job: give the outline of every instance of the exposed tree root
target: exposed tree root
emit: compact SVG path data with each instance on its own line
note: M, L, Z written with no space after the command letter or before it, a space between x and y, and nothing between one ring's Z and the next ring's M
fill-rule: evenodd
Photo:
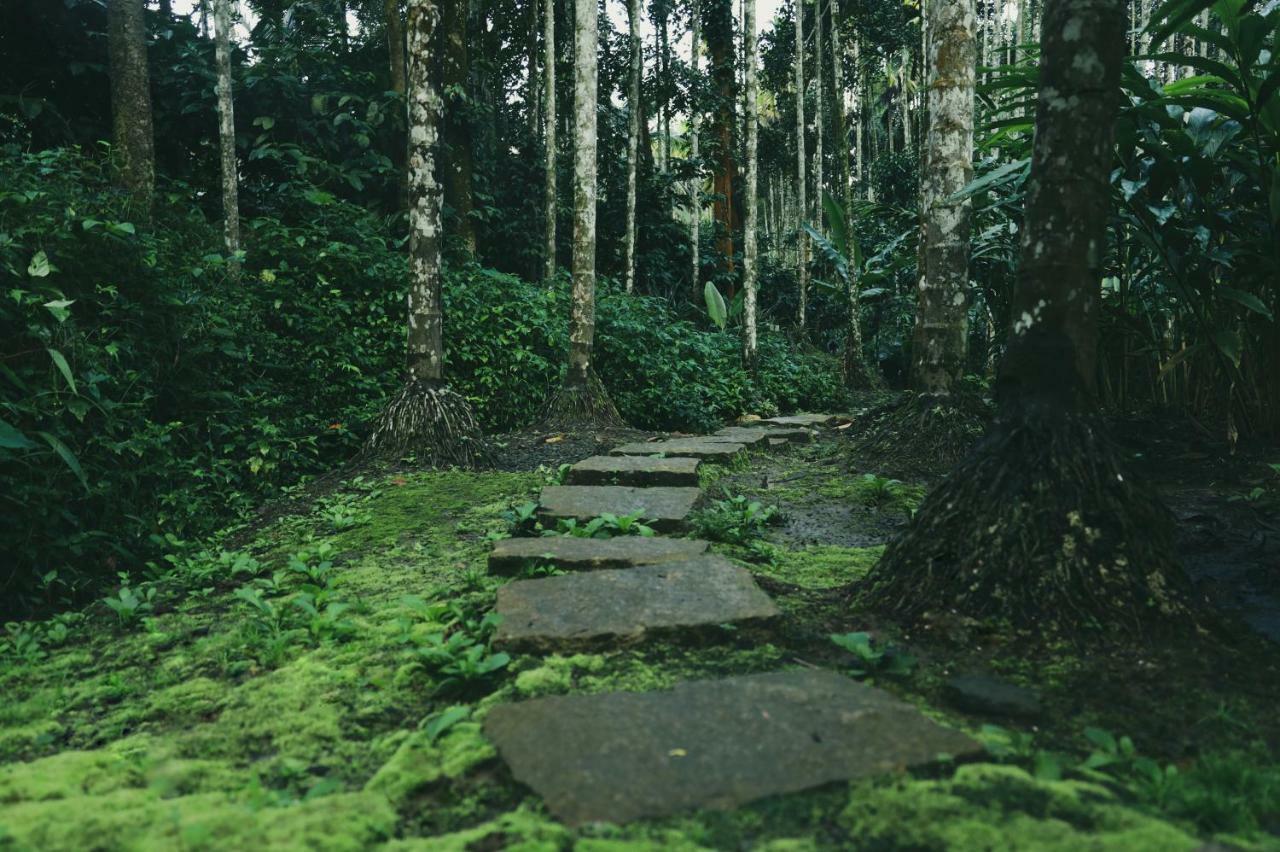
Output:
M944 396L925 394L912 395L870 411L854 425L853 450L860 456L886 461L886 468L903 468L928 472L949 469L965 456L986 430L993 416L990 404L972 392L957 392Z
M589 370L586 382L565 382L549 399L538 425L539 429L547 431L572 431L576 429L621 428L626 425L598 376L593 370Z
M435 468L457 467L474 469L490 466L490 451L468 401L446 385L418 379L409 381L388 403L371 432L361 454L367 459L398 460L412 454L420 464Z
M1016 629L1077 640L1116 635L1137 636L1190 632L1201 619L1201 603L1172 551L1172 517L1153 493L1135 484L1121 468L1119 453L1102 432L1095 418L1060 413L1016 422L998 422L972 453L927 497L905 533L889 545L883 557L860 587L859 603L911 623L955 616L1000 622Z

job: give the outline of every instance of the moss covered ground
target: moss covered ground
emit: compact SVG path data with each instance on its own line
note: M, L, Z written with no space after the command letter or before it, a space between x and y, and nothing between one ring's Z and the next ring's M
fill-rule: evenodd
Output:
M485 572L489 541L510 529L509 509L532 498L548 473L366 473L202 548L177 546L168 561L98 605L42 623L10 627L0 649L0 850L203 849L641 850L724 849L1195 849L1212 837L1248 849L1280 849L1280 772L1276 760L1275 689L1248 653L1234 669L1206 659L1183 669L1155 659L1142 680L1124 654L1093 660L1063 649L1051 658L1020 655L1016 640L980 625L948 625L935 636L903 636L856 613L848 595L919 500L920 488L851 468L832 444L820 444L710 472L704 477L712 494L740 494L780 509L772 524L715 548L747 564L786 613L770 631L701 636L695 645L666 640L597 654L504 657L487 649L496 579ZM480 728L494 704L537 695L664 688L680 680L811 665L848 670L852 659L827 637L855 629L911 650L920 661L908 675L874 677L876 682L991 743L988 760L769 799L732 812L705 811L627 825L567 829L548 817L535 794L513 782ZM963 713L947 704L939 685L951 671L978 664L1042 693L1044 717L1021 723ZM1253 685L1242 683L1240 665L1255 666Z

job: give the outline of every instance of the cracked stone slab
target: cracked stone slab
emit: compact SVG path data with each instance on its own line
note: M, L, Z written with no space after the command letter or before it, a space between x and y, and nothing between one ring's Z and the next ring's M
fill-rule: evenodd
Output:
M546 486L540 494L539 519L553 527L560 518L592 519L606 513L621 515L639 514L645 523L660 532L681 532L688 528L687 518L702 494L699 488L687 487L657 487L641 488L626 486Z
M965 734L942 726L885 692L827 670L800 670L682 683L667 691L547 697L493 708L483 726L516 779L537 791L553 815L572 826L594 821L620 823L643 817L660 817L693 808L730 809L760 798L931 764L946 756L958 758L981 753L981 746Z
M730 426L716 432L712 438L738 442L750 445L766 441L776 446L772 441L777 440L795 443L807 443L813 441L814 435L810 429L802 427L780 427L758 426L754 427Z
M589 539L560 536L551 536L540 538L514 538L497 541L489 556L488 564L491 572L497 574L512 573L531 563L550 563L564 570L578 571L631 568L637 565L661 563L691 559L706 552L709 543L699 540L656 537L625 536L608 539Z
M781 426L803 426L814 427L831 425L839 416L831 414L821 414L804 413L794 415L768 418L758 421L763 424Z
M496 610L502 617L494 636L495 646L540 650L587 646L606 640L613 642L637 641L652 631L668 632L776 617L779 612L775 604L756 584L750 573L721 556L705 555L688 560L511 582L498 590Z
M615 456L594 456L574 464L567 473L566 484L573 485L681 486L698 487L698 473L701 459L690 457L671 457L655 458L647 456L619 455Z
M648 456L658 454L670 456L683 456L706 460L727 460L743 452L745 448L743 444L721 440L701 438L685 438L648 442L629 443L612 449L610 455L623 456Z

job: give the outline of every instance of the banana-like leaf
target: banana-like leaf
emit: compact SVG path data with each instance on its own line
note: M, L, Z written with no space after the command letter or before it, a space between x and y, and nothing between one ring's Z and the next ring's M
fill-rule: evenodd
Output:
M709 281L704 288L704 296L709 316L718 328L723 331L726 326L728 315L727 307L723 297L714 283Z

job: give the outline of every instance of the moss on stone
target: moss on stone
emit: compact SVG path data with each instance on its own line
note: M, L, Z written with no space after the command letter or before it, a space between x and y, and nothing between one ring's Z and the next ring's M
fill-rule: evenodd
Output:
M576 675L581 674L599 673L605 668L606 660L603 655L578 654L567 657L555 655L546 658L540 666L520 672L516 677L515 684L516 691L522 696L529 697L551 694L561 694L567 692L572 688Z

